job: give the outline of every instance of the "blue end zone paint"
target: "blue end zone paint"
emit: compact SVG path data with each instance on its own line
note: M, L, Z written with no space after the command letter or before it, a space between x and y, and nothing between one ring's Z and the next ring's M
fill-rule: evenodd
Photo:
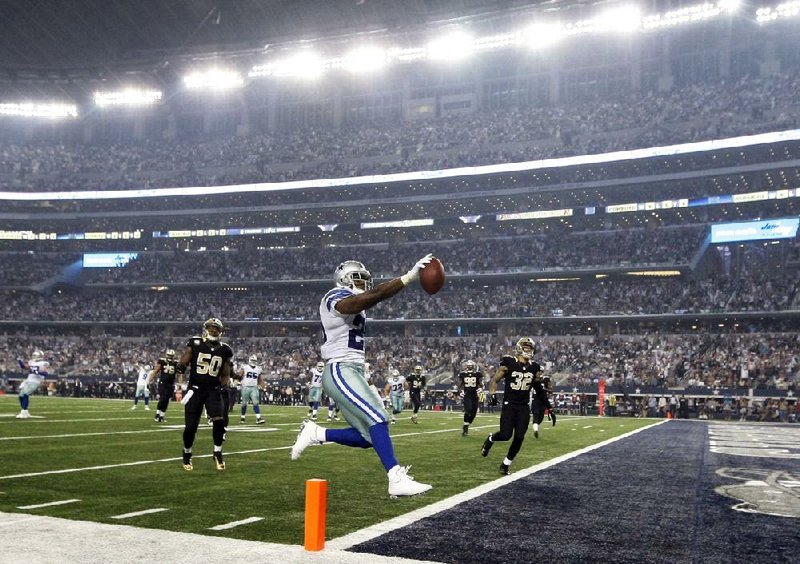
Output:
M707 424L674 420L509 484L492 493L354 547L351 551L443 562L632 562L678 563L687 562L793 562L800 553L799 519L744 513L730 509L738 501L715 492L714 488L735 481L716 473L721 467L782 469L797 474L798 461L710 453Z

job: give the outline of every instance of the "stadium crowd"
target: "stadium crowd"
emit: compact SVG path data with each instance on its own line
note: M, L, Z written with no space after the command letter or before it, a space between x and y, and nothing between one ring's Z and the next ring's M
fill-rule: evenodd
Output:
M800 392L800 337L795 333L697 333L671 334L545 337L537 338L537 359L557 385L593 389L602 377L611 389L633 389L640 386L657 386L661 388L753 389ZM90 338L60 335L44 337L25 334L6 334L0 338L0 373L7 379L20 377L15 357L34 348L43 348L57 378L80 378L117 384L134 382L140 366L153 366L166 347L181 349L187 337L159 337L123 338L101 335ZM453 384L465 360L472 359L485 374L492 374L502 356L512 349L515 337L480 335L461 337L372 337L368 339L368 359L376 385L381 389L392 367L407 375L416 364L422 365L429 376L429 383ZM309 371L318 361L318 340L311 337L281 338L232 338L230 342L240 363L254 353L261 360L266 380L304 383Z
M348 123L339 128L298 129L276 134L257 133L244 137L215 137L202 141L147 139L138 143L85 145L0 143L0 184L7 190L38 191L113 189L173 186L204 186L320 178L332 178L521 161L613 151L787 129L797 127L795 107L800 103L797 74L787 72L769 77L749 77L693 85L663 93L628 94L613 100L597 99L556 106L539 105L441 117L435 119L382 123ZM607 134L626 130L628 135Z

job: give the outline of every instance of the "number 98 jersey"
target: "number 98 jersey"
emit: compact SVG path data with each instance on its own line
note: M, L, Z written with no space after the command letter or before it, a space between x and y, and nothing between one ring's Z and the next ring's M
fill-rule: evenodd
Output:
M187 342L187 346L191 348L192 355L190 367L190 379L191 385L208 386L214 387L220 385L225 364L231 362L233 355L232 349L226 342L210 341L201 337L193 337Z
M506 367L506 371L504 376L505 382L503 401L511 404L520 405L527 405L530 401L530 394L535 385L541 386L541 383L535 381L537 375L542 369L538 363L532 361L529 363L521 363L513 356L503 356L500 365Z

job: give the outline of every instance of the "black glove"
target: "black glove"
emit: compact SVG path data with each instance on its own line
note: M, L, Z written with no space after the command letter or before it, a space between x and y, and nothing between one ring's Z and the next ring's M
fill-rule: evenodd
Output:
M496 394L491 394L490 397L490 405L493 406L497 406L498 404L498 400Z

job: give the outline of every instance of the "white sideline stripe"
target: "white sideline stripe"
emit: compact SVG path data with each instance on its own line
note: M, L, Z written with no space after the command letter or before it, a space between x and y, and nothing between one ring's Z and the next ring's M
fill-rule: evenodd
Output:
M580 449L516 472L472 489L411 512L326 542L326 549L339 550L346 550L354 546L373 539L377 537L454 507L457 505L476 498L514 481L519 480L566 461L636 434L646 429L665 423L667 419L655 423Z
M112 519L124 519L155 513L161 512L170 510L167 508L154 508L150 509L144 510L119 515L110 517Z
M26 510L30 509L34 509L53 506L63 505L82 501L79 499L70 499L68 500L64 500L45 503L32 505L23 506L19 506L16 508Z
M218 531L230 529L242 525L252 523L260 521L264 519L263 517L250 517L245 519L232 522L225 524L214 526L208 529Z
M104 432L80 433L71 434L49 435L24 436L8 437L0 437L0 441L23 440L61 438L67 438L80 437L113 435L136 434L170 431L174 429L162 428L147 430L126 431Z
M31 415L31 418L36 418L36 421L30 421L30 419L26 419L26 421L40 423L62 423L85 422L110 421L139 420L146 419L142 417L124 417L104 418L70 419L59 419L61 420L47 419L38 415ZM2 421L2 423L15 423L12 421Z

